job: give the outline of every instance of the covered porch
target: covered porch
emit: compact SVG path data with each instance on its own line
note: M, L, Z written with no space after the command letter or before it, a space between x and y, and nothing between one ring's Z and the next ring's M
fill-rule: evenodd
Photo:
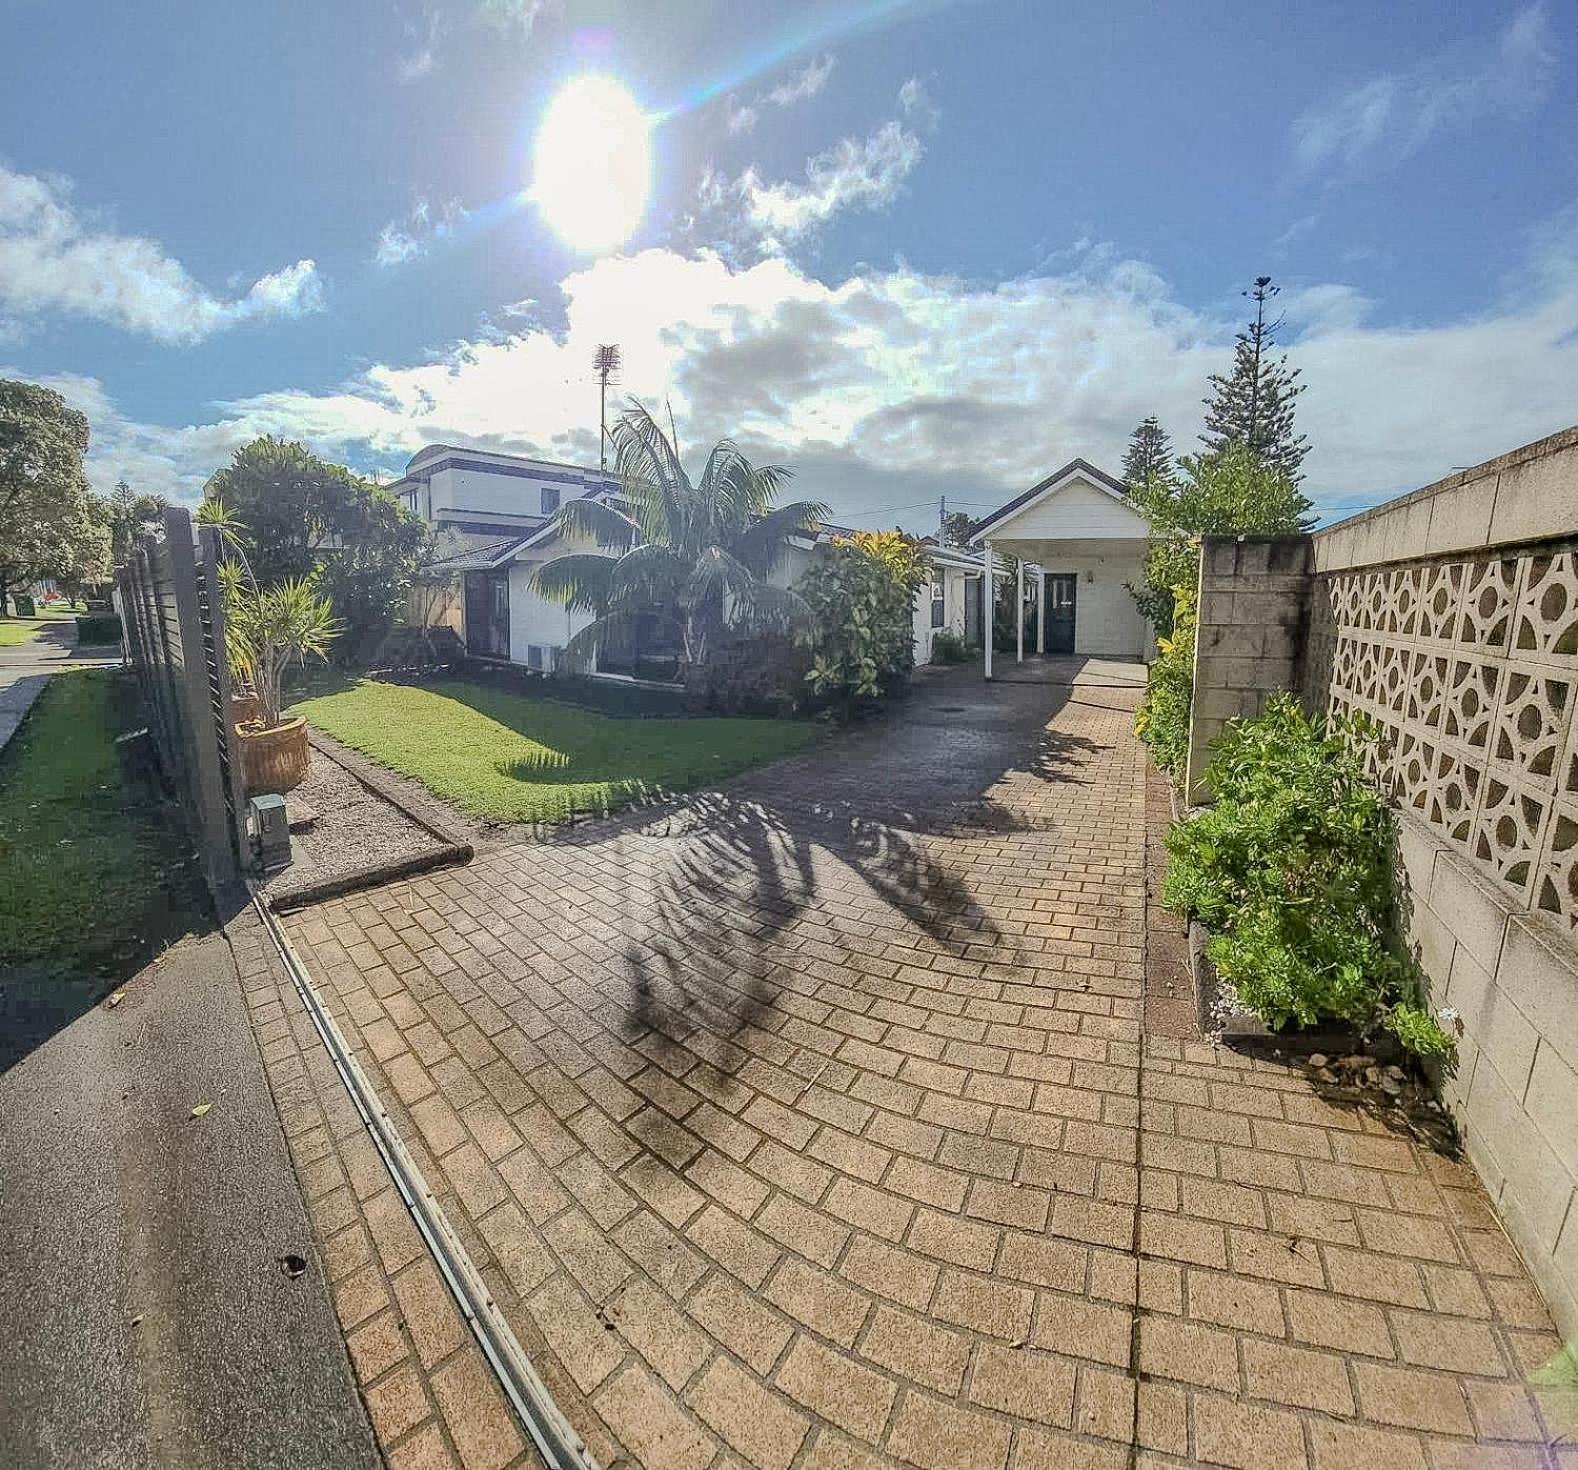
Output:
M1144 661L1152 647L1152 635L1128 588L1140 582L1150 527L1147 520L1130 502L1121 483L1082 460L1075 460L977 524L971 543L982 548L987 584L1007 559L1014 565L1015 594L1011 605L1018 609L1010 655L1016 668L1030 656L1071 656L1112 661ZM987 598L984 609L985 677L999 673L1001 653L994 648L995 599Z

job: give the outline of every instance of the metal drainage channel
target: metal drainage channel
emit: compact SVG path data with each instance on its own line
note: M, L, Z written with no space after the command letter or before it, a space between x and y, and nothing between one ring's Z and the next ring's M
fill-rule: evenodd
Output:
M448 1287L520 1421L550 1470L599 1470L596 1460L559 1408L529 1360L406 1147L381 1101L352 1055L331 1015L326 1010L306 969L254 883L247 881L253 904L284 963L314 1025Z

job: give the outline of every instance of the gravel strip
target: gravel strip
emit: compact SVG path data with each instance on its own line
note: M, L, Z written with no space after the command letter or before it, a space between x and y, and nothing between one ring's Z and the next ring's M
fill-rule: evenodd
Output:
M292 864L267 878L263 886L270 899L278 900L294 891L377 865L440 849L446 845L383 798L368 789L321 750L314 750L307 779L287 797L287 808L293 820L302 809L315 813L317 818L306 830L292 833Z

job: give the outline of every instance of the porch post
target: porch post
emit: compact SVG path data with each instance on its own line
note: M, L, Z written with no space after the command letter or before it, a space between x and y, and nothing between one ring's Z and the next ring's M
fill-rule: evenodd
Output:
M1024 628L1023 607L1025 587L1024 562L1022 558L1017 561L1016 592L1016 663L1022 663L1024 655Z
M1037 598L1038 610L1037 653L1044 656L1046 649L1045 645L1046 635L1046 574L1043 568L1038 568L1038 579Z
M994 557L992 543L988 540L984 545L983 570L983 630L984 652L984 678L990 680L993 676L993 618L995 598L994 571Z

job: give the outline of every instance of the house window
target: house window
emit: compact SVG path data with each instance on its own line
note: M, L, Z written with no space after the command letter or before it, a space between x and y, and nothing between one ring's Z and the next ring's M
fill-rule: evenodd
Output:
M931 573L931 601L930 626L934 629L942 628L945 624L945 581L943 572L935 570Z
M553 514L559 508L561 491L557 488L543 487L540 492L541 496L541 514L546 515Z

